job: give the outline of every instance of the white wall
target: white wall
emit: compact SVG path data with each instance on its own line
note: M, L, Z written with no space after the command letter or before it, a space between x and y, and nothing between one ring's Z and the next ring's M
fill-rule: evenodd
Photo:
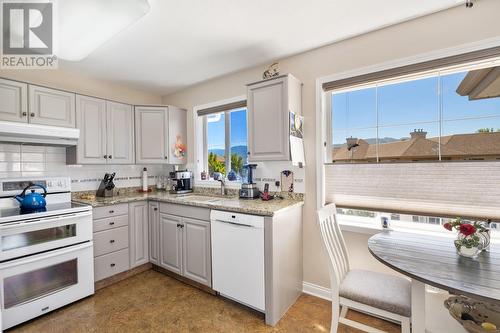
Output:
M281 60L279 65L281 73L292 73L303 82L303 106L306 161L305 180L306 199L304 213L304 226L303 230L304 240L304 281L323 286L329 286L327 267L315 221L316 182L315 125L315 83L317 78L438 50L500 36L500 25L498 19L500 8L500 0L483 0L476 2L472 10L462 6L360 36ZM259 80L265 68L264 65L214 79L164 97L162 102L187 108L191 114L187 119L192 119L193 107L246 94L245 84ZM368 267L380 270L388 270L374 261L366 249L368 236L346 234L349 249L354 258L353 267ZM188 124L188 145L193 146L193 124ZM194 161L194 157L190 152L189 161Z

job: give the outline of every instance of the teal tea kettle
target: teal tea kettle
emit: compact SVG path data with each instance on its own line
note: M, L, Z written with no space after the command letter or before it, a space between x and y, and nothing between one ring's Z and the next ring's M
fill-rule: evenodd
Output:
M15 198L20 204L20 208L24 211L39 210L45 208L46 204L45 196L46 198L47 192L45 187L39 184L31 183L26 187L20 195L15 196ZM27 189L38 187L43 189L44 193L42 194L35 192L35 189L31 189L31 193L26 194Z

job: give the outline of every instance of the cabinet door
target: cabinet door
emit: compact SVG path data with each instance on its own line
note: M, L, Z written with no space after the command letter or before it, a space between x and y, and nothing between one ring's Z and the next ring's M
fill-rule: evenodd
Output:
M37 86L29 85L29 122L35 124L55 126L66 127L76 127L75 114L75 94L58 90Z
M148 205L146 201L129 203L129 231L130 263L130 267L132 268L149 262L148 225Z
M107 118L107 146L108 164L133 164L135 159L134 152L134 138L133 115L133 111L130 105L113 102L106 102Z
M149 261L154 264L159 265L159 254L160 250L159 241L160 237L159 226L160 221L159 218L159 202L149 202Z
M0 79L0 120L5 121L26 122L28 121L27 106L27 84L8 80Z
M169 106L168 117L168 121L169 129L168 134L169 140L168 139L169 164L186 164L187 162L187 110L175 107Z
M208 286L211 287L211 269L210 222L192 219L183 218L184 225L183 232L183 276Z
M168 138L168 128L167 124L168 120L168 107L136 107L135 110L136 144L136 163L160 163L167 164L168 162L167 142Z
M252 85L248 87L247 96L248 137L249 159L251 161L289 160L289 145L288 128L289 124L288 115L288 108L287 77L266 81Z
M106 104L105 100L84 96L77 95L76 98L76 110L77 126L80 130L80 136L76 150L77 159L75 163L82 164L102 164L106 163Z
M182 228L178 226L182 225L182 218L166 214L160 214L160 266L178 274L182 274Z

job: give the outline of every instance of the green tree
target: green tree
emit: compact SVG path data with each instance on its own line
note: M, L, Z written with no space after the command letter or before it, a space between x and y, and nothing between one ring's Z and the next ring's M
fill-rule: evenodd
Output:
M208 157L208 161L209 173L211 176L215 172L219 172L225 175L225 165L224 161L221 161L217 159L218 157L219 156L212 152L210 152Z
M238 174L241 174L241 172L243 168L243 158L239 155L235 153L232 153L231 156L231 169Z
M497 129L495 132L494 128L481 128L477 130L476 133L487 133L500 132L500 129Z

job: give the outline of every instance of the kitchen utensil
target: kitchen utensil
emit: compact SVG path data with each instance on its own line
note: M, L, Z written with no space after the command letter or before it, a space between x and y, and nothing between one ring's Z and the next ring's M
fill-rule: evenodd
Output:
M116 173L108 174L110 173L105 173L104 177L101 182L97 191L96 192L96 196L99 197L109 197L113 196L113 190L115 186L113 182L114 176L115 178Z
M30 211L39 210L45 208L46 204L45 196L46 198L47 192L45 187L39 184L32 183L26 186L20 195L15 196L15 198L20 204L21 210L26 211ZM44 193L42 194L36 192L34 187L37 187L43 189ZM31 189L31 193L26 194L27 189Z

